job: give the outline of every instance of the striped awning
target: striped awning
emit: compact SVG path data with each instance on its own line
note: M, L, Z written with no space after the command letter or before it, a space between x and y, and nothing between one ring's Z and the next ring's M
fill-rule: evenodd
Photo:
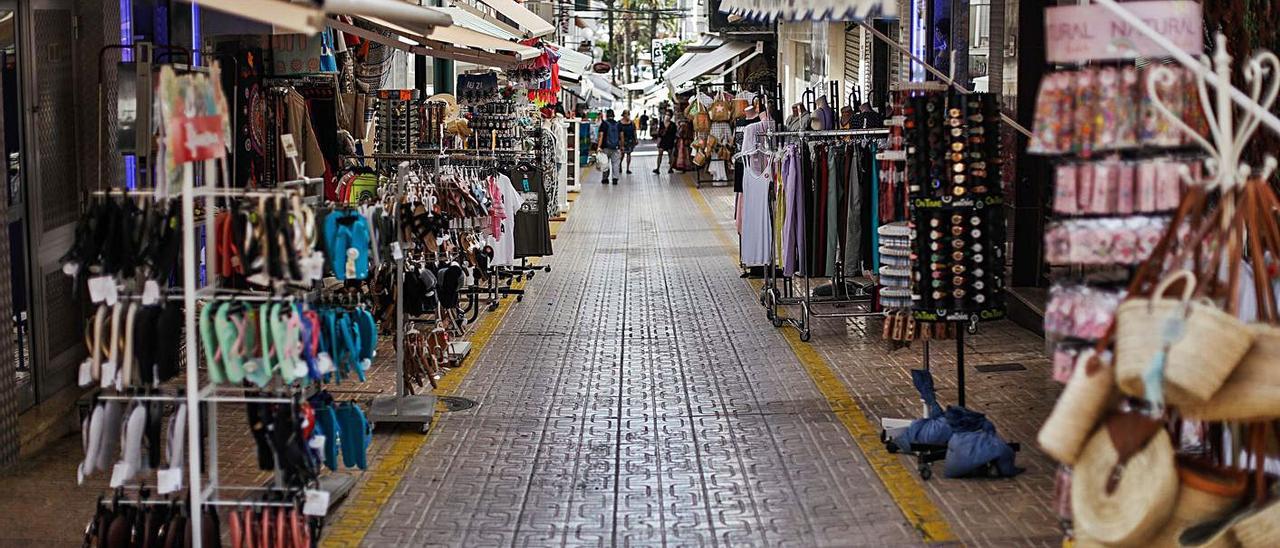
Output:
M813 21L855 21L875 17L894 17L898 15L896 0L722 0L719 11L729 13L753 20Z

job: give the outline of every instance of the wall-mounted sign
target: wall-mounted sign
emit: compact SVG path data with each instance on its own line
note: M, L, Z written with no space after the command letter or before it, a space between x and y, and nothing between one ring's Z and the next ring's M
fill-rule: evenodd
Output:
M1098 60L1146 57L1169 57L1168 52L1103 6L1095 5L1062 6L1046 8L1045 24L1047 47L1047 60L1051 63L1072 64ZM1200 2L1190 0L1153 1L1127 2L1120 6L1130 11L1178 47L1192 54L1203 53L1203 22Z
M598 62L593 65L593 70L595 73L604 74L611 72L611 64L607 62Z

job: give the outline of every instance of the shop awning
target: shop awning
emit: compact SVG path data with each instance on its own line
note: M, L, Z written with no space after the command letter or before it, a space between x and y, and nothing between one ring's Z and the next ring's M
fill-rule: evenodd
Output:
M489 7L497 14L514 23L514 27L509 24L481 11L476 4L471 4L464 1L455 1L454 5L461 9L478 15L509 29L522 38L540 37L550 34L554 31L554 26L526 8L512 0L474 0L480 4Z
M730 70L750 60L762 50L762 44L737 41L727 41L711 52L688 54L687 58L682 56L680 60L663 74L667 84L673 91L681 88L687 83L713 72L727 63L734 62L734 66L725 70ZM737 59L744 54L748 54L744 59Z
M562 74L567 71L579 74L587 73L592 62L592 57L572 49L557 44L553 44L560 56L558 63Z
M626 92L611 83L602 75L593 73L589 73L584 76L591 82L594 89L599 90L603 93L608 95L614 99L620 99L626 96Z
M274 25L294 32L314 34L320 31L325 25L325 16L321 9L307 5L278 0L200 0L200 6L254 21Z
M437 27L425 36L386 21L371 17L360 17L359 19L365 26L350 24L337 20L330 20L329 24L336 29L416 54L495 67L509 67L542 54L541 50L526 46L474 30L461 27ZM411 43L407 45L401 38Z
M474 14L470 11L457 7L435 8L453 18L454 26L465 28L493 36L504 40L511 41L520 40L520 36L510 31L508 27L496 23L483 16Z
M718 11L738 15L751 20L818 21L855 21L878 16L890 17L898 15L897 0L813 0L801 3L793 0L722 0Z
M621 85L621 88L628 91L643 91L652 87L655 85L655 81L651 79L647 79Z

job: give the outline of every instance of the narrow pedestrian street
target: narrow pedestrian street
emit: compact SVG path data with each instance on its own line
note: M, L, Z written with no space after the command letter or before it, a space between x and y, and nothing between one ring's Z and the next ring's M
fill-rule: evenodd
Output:
M480 403L474 409L442 414L426 439L404 433L408 463L401 477L373 477L335 520L326 541L338 544L446 546L900 546L958 539L907 467L881 449L870 461L854 437L878 434L840 379L826 378L796 355L783 332L766 321L752 285L739 277L732 229L683 175L651 175L653 157L641 156L619 186L602 186L592 169L559 237L551 273L538 273L522 303L510 308L453 394ZM1044 531L1052 540L1054 523L1047 518Z

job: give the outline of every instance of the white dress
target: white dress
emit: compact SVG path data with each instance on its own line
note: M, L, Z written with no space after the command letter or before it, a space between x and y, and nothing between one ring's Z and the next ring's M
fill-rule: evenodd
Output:
M740 262L746 266L762 266L769 264L772 235L770 218L769 191L772 178L772 172L768 153L760 152L744 158L743 164L742 223L740 246ZM743 139L742 152L756 150L761 134L771 128L773 124L767 121L761 121L743 128Z
M515 217L524 201L521 193L516 190L508 176L499 174L498 179L498 186L501 192L501 197L506 216L500 223L502 234L498 235L490 235L488 244L494 248L494 256L490 264L496 266L508 266L514 263Z

